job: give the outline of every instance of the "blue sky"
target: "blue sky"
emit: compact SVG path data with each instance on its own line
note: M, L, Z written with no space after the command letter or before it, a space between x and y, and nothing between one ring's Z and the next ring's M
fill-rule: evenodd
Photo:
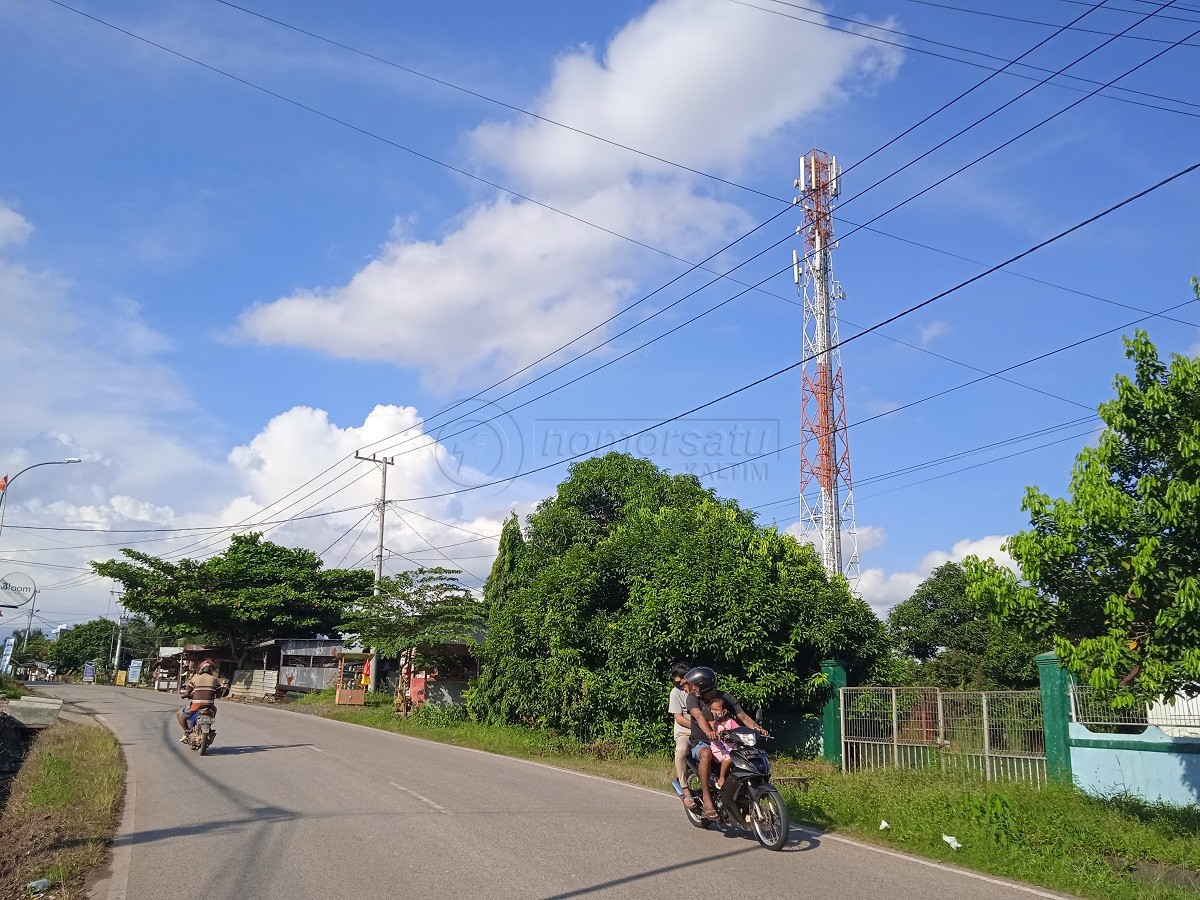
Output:
M1000 18L981 0L778 3L774 0L476 4L180 3L15 1L0 7L0 51L7 90L0 94L0 296L7 332L5 415L0 420L0 460L10 474L33 462L80 455L83 464L30 471L10 489L0 560L36 578L44 624L82 620L106 611L111 584L87 576L86 563L128 544L161 556L219 553L231 526L353 508L267 527L269 538L322 551L329 565L370 564L378 474L349 458L357 448L401 454L389 473L388 570L455 559L472 576L486 575L498 526L510 509L527 514L566 473L560 466L473 491L460 490L542 467L705 403L800 359L802 317L789 269L799 214L787 208L799 156L814 147L835 153L845 169L834 267L847 295L840 309L843 338L931 297L1195 163L1200 108L1200 6L1113 0L1097 10L1072 0L1007 3ZM866 600L883 612L942 561L996 549L1024 520L1019 507L1025 484L1059 492L1123 361L1120 336L1138 318L1179 306L1142 323L1164 352L1200 353L1200 315L1188 282L1199 270L1200 175L1190 175L842 350ZM794 448L714 475L708 472L798 440L800 378L795 370L628 443L673 471L690 471L782 528L795 527L798 463ZM1165 49L1141 69L859 231L852 231ZM902 132L1048 37L1043 45L895 143ZM1095 335L1104 336L931 400L924 398ZM470 403L434 416L583 335L581 340ZM978 448L990 449L898 476L892 473ZM532 398L606 362L608 366L539 400ZM742 284L689 268L717 253L706 266ZM963 128L967 132L898 171Z

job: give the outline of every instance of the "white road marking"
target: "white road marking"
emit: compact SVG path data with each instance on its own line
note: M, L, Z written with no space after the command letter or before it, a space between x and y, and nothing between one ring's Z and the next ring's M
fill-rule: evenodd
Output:
M320 748L310 745L310 749L311 749L317 752L325 752Z
M1051 900L1069 900L1065 895L1046 892L1036 888L948 865L932 860L880 847L831 833L823 833L817 830L793 825L790 832L814 837L821 841L829 840L954 874L997 885Z
M447 810L432 800L418 793L400 785L394 782L387 782L392 786L403 792L408 794L443 814L447 814Z

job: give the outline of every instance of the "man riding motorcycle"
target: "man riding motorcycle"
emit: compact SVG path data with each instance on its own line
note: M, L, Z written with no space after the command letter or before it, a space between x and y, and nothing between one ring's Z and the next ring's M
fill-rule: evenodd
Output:
M214 666L211 660L204 660L199 666L197 674L190 677L180 690L181 695L191 702L177 713L177 719L184 733L179 742L185 744L188 740L188 733L195 725L197 717L203 712L215 717L216 713L215 700L224 693L221 683L213 674Z
M703 805L702 814L707 818L717 818L718 814L713 802L710 785L710 778L713 757L709 744L719 738L712 724L712 717L709 707L713 700L721 698L730 712L745 726L755 730L765 736L769 736L768 732L746 713L732 695L716 689L716 673L709 667L695 667L684 676L684 688L688 694L686 710L692 721L691 727L692 757L698 761Z

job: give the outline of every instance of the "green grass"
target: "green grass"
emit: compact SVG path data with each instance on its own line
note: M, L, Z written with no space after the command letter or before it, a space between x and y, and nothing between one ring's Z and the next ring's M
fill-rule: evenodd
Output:
M0 694L8 699L16 699L32 693L22 685L7 675L0 675Z
M1200 886L1200 824L1200 810L1150 805L1126 798L1099 800L1064 787L1039 788L1019 783L989 783L934 771L891 769L846 775L824 766L812 766L813 779L806 791L784 788L784 794L798 819L916 854L1090 898L1156 900L1197 897ZM942 839L944 834L956 837L963 847L955 851ZM885 819L891 828L881 831L879 825Z
M795 820L913 854L1095 900L1181 900L1200 896L1200 810L1150 805L1129 798L1095 799L1067 787L1038 788L1018 783L990 783L931 770L890 769L845 775L820 762L775 759L776 774ZM364 707L335 706L330 693L310 695L292 707L333 719L508 756L524 758L668 791L673 772L668 756L632 757L602 745L581 744L551 732L529 728L488 726L467 720L461 710L427 709L406 719L393 713L388 695L374 695ZM963 846L954 851L941 836L954 836ZM800 787L795 776L807 777L807 787ZM884 819L891 828L878 830Z
M13 852L14 866L5 866L0 874L0 897L24 896L24 884L42 878L50 878L56 898L82 898L85 876L106 859L108 844L115 832L124 791L124 762L117 742L108 730L97 726L61 722L39 734L15 782L0 824L0 833Z

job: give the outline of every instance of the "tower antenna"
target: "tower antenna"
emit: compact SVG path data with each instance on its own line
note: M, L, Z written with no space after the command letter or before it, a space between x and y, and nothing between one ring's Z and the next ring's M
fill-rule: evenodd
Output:
M799 177L793 182L798 194L793 202L804 210L804 222L799 230L804 238L804 256L793 250L794 278L804 308L803 355L808 361L802 371L800 464L799 499L803 536L815 546L828 575L843 574L854 586L860 573L838 330L837 303L845 297L840 284L833 278L832 251L838 246L833 237L833 206L840 193L840 170L834 156L815 149L800 159Z

